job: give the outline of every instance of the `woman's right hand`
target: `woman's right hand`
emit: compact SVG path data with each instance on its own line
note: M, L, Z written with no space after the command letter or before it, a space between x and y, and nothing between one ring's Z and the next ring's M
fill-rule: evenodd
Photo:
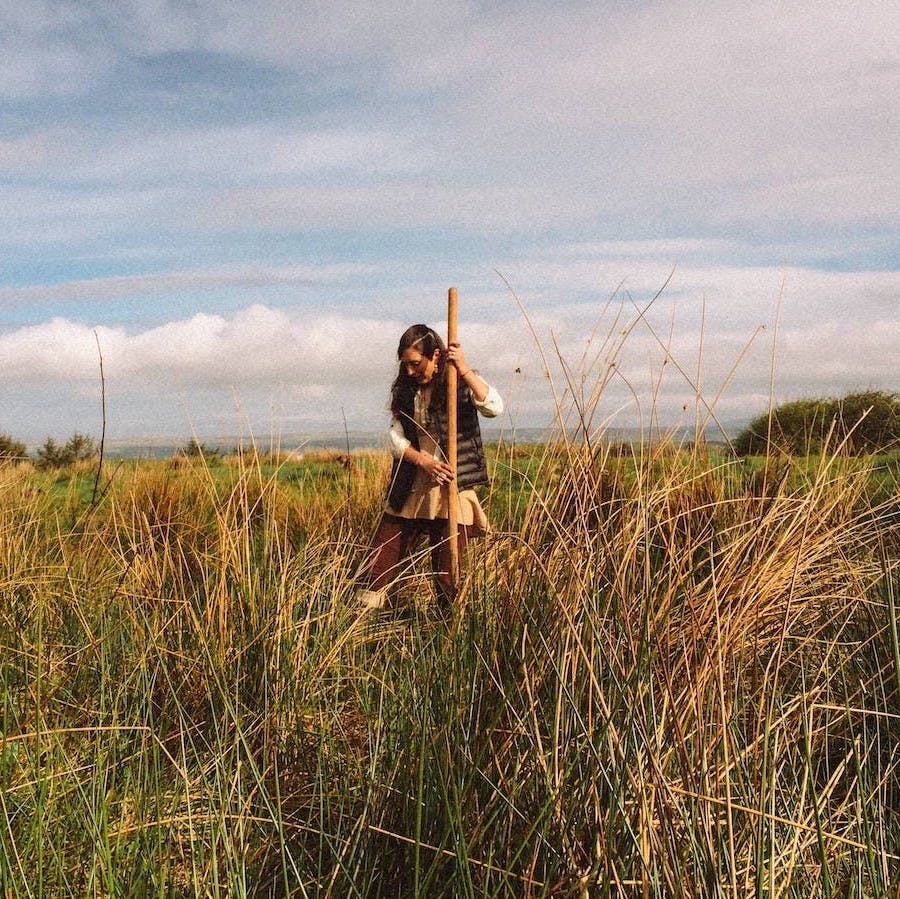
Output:
M419 464L437 484L442 485L449 483L453 478L453 470L447 463L425 453L420 453L420 459Z

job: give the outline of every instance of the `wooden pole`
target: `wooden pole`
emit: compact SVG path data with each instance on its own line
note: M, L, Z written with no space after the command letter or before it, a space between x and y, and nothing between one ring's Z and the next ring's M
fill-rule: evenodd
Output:
M453 477L447 487L448 519L448 534L450 554L450 581L455 593L459 582L459 545L458 538L459 516L458 486L456 481L457 467L457 396L458 374L456 367L450 364L447 371L447 437L448 463L452 469ZM458 300L456 287L450 287L448 293L448 345L457 342L457 318Z

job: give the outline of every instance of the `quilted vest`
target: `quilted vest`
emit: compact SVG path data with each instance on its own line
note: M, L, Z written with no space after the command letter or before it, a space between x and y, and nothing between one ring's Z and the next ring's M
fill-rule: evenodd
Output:
M457 390L457 486L461 490L488 483L487 468L478 418L478 413L468 387L462 383ZM388 494L388 506L395 510L400 510L409 494L416 476L416 466L408 461L395 459L392 467L390 486ZM411 389L402 397L399 417L406 437L415 449L419 449L419 431L414 418L415 389ZM431 409L430 431L447 457L447 417L445 409Z

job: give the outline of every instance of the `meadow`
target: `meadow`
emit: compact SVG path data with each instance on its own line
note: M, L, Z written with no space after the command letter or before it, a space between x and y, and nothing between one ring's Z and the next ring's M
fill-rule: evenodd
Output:
M869 897L898 895L900 881L900 646L898 642L898 460L894 457L847 458L838 451L810 458L737 459L715 447L658 441L632 447L564 433L545 446L491 446L493 484L487 502L495 530L471 556L464 601L449 621L434 615L426 559L416 559L389 612L364 617L354 605L354 579L378 517L390 460L380 453L354 453L349 468L326 452L297 460L255 455L106 464L96 495L92 462L53 474L25 464L0 466L0 887L7 896L312 896Z

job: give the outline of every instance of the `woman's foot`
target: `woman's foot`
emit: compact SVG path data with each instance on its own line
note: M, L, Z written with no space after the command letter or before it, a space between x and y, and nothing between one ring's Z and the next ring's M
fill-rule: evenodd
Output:
M387 600L387 590L378 590L360 589L356 595L356 602L362 611L377 611L385 607Z

